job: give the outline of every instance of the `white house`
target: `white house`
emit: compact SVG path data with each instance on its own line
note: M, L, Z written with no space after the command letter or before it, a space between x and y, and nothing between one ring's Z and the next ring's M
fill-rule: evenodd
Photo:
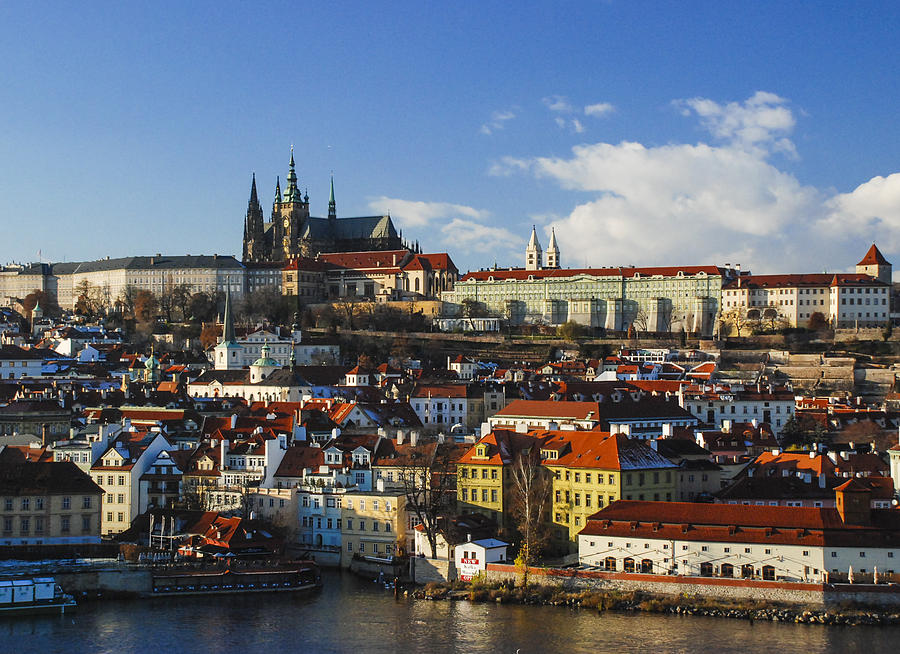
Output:
M455 563L461 580L468 581L481 572L485 571L488 563L506 562L508 543L492 538L470 541L457 545L455 549Z

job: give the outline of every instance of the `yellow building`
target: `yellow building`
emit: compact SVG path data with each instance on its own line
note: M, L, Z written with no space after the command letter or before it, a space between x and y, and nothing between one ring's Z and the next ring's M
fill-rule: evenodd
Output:
M384 558L405 554L407 550L406 536L407 518L405 506L406 500L405 493L401 490L349 491L344 494L341 513L341 567L349 567L354 555Z
M551 502L552 539L555 550L570 552L577 552L577 536L587 523L587 517L618 499L669 501L677 499L677 466L641 442L629 440L625 435L591 431L553 431L534 433L542 438L541 455L543 463L553 474Z
M23 453L16 448L0 446L0 545L49 545L99 543L100 539L100 503L102 490L93 483L88 475L71 462L42 462L27 461Z
M511 467L519 455L531 453L533 448L540 448L542 440L537 436L501 429L495 429L480 440L461 457L457 465L457 506L462 513L480 513L492 519L503 529L511 528L513 524L510 508L511 495L510 490L512 482Z

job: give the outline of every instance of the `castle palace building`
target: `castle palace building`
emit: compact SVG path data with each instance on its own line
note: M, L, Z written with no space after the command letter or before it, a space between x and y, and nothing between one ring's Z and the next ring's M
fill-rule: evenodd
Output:
M309 196L301 193L298 186L292 147L286 187L282 193L279 179L276 183L275 197L269 221L265 221L262 207L258 199L255 176L252 181L249 202L244 225L243 262L286 262L299 256L314 258L320 253L399 250L403 245L389 215L337 218L333 178L332 179L327 218L310 217Z

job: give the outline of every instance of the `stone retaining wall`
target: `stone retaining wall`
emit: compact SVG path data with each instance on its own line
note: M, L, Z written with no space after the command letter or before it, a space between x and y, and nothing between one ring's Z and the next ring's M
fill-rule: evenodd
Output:
M794 583L754 580L636 574L567 569L536 568L529 568L529 583L559 586L570 589L636 591L662 595L683 595L732 600L747 599L812 606L823 606L849 602L877 606L900 607L900 585L827 584ZM487 578L493 581L520 581L523 575L513 565L487 564Z

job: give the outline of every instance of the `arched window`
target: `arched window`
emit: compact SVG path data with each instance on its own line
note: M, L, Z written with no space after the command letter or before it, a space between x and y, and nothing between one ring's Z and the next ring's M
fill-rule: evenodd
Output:
M635 563L633 558L629 557L623 560L623 568L624 572L629 573L633 573L635 570Z
M617 562L615 557L605 557L604 566L605 570L610 571L615 571L617 567Z
M733 578L734 574L734 566L731 564L725 563L720 566L720 576L728 578Z
M652 560L648 559L644 559L641 561L640 572L646 574L653 574L653 564Z
M419 278L416 278L415 281L414 288L415 292L419 292L420 290L420 282Z
M753 578L754 574L754 568L753 564L744 564L741 568L741 574L742 578Z
M700 575L708 577L709 576L713 576L713 567L711 563L707 562L700 563Z
M775 570L774 566L768 565L762 567L762 576L764 580L768 580L773 581L775 580Z

